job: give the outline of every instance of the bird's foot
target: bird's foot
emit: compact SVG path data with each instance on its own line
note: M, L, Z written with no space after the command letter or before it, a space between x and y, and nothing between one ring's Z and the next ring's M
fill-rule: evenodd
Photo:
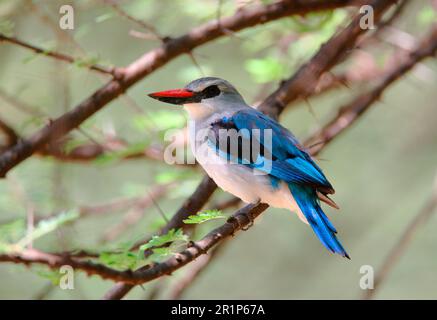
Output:
M244 212L240 214L245 217L245 218L250 221L249 222L245 227L241 227L241 230L246 231L254 225L254 219L251 213L249 212Z
M239 215L229 217L227 221L229 223L233 223L231 224L235 225L235 229L240 229L244 231L246 231L251 227L254 225L254 220L250 212L242 212L238 214ZM244 222L243 224L242 221L247 221L248 219L249 223L248 224L244 226Z
M246 231L254 225L254 218L251 212L251 209L255 206L256 206L260 203L259 199L257 202L252 204L252 207L247 208L247 207L240 209L240 211L236 214L235 215L228 218L227 222L236 225L236 229L240 229L244 231ZM246 221L250 222L246 224Z

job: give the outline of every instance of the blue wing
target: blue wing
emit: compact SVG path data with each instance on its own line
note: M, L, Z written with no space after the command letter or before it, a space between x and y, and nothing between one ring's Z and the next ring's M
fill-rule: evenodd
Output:
M271 178L273 188L280 181L286 182L299 207L321 242L332 252L348 257L346 252L336 237L336 230L320 207L317 191L324 194L334 193L334 189L325 176L320 168L312 159L291 132L269 117L254 109L250 109L236 112L231 118L224 118L212 125L213 130L217 136L217 129L234 129L247 132L242 135L242 143L252 144L255 139L261 147L253 158L242 156L240 144L237 154L230 152L229 148L220 148L215 139L215 148L221 156L252 168L265 171ZM252 134L256 128L259 134ZM268 167L264 164L268 162Z
M291 132L269 117L254 109L249 109L238 112L228 120L234 123L237 130L248 129L250 133L255 129L261 130L260 135L255 137L271 155L272 164L271 167L272 172L270 174L275 177L287 182L308 185L327 193L334 193L334 189L325 176L322 171L311 158ZM271 141L265 141L266 132L269 128L271 131Z

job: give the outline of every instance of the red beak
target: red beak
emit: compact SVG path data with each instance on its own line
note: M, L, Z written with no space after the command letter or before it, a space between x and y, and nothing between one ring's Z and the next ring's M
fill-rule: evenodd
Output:
M184 89L175 89L173 90L169 90L157 92L149 94L150 97L155 98L162 98L160 97L169 98L184 98L193 97L194 95L195 94L191 91Z
M169 90L157 92L149 94L148 94L150 97L160 101L166 102L171 104L182 105L188 103L193 102L195 98L195 93L189 90L185 89L176 89L172 90Z

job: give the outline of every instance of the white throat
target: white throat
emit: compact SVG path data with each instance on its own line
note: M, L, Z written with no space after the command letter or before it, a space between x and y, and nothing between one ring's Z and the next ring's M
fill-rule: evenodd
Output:
M188 104L183 105L185 109L188 113L191 119L196 120L202 119L207 117L213 113L214 111L212 107L207 104L197 103L192 103Z

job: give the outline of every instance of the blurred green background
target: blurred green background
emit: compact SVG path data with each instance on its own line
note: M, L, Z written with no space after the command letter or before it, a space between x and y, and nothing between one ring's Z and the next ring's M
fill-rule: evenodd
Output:
M321 245L308 226L300 222L295 215L283 210L269 209L250 231L238 234L184 294L184 299L358 299L363 293L359 286L361 265L369 265L377 269L404 229L430 196L437 169L437 66L435 60L428 60L388 89L381 100L350 129L340 136L321 153L319 163L336 189L335 200L341 207L340 211L325 208L339 231L339 236L351 256L351 261L330 255ZM134 23L122 17L103 1L70 1L75 10L75 30L63 31L58 28L59 8L65 1L22 1L0 0L0 31L41 47L53 49L80 58L82 63L69 65L6 43L0 43L0 89L40 112L40 117L19 110L0 95L0 117L25 137L44 124L48 117L54 118L75 106L101 86L107 80L80 65L92 62L123 67L158 45L160 41L135 38L131 30L147 33ZM11 171L6 179L0 180L0 222L5 223L25 217L30 205L39 216L71 211L81 206L106 203L116 199L143 195L159 183L175 181L176 185L157 202L167 217L171 216L195 188L203 173L197 169L171 166L156 161L144 159L118 161L118 153L86 163L65 163L49 157L32 157ZM348 10L337 10L301 18L292 17L255 27L207 44L195 50L194 54L204 74L224 78L234 84L249 103L259 101L310 57L337 29L348 21ZM137 106L116 99L69 136L72 145L104 140L106 134L114 133L136 147L163 144L163 131L184 126L186 116L183 111L147 98L146 93L181 86L203 75L187 54L167 64L130 89L128 93ZM97 251L112 250L154 233L164 220L154 205L141 212L141 219L116 239L103 244L102 235L125 218L126 211L90 216L62 226L35 241L34 246L48 252L81 248ZM419 232L375 297L388 299L437 299L436 219L432 218ZM2 263L0 267L0 299L18 298L35 299L42 293L47 299L99 299L114 283L76 273L75 290L62 290L55 286L49 291L51 274L44 268ZM120 7L130 14L153 25L162 35L179 36L193 27L216 17L218 1L208 0L159 1L147 0L120 1ZM373 84L368 82L338 89L310 99L311 109L305 101L293 105L282 115L281 122L303 140L336 114L336 110ZM418 39L425 35L430 23L437 20L431 1L411 1L395 26ZM382 69L399 48L383 40L358 50L338 71L361 72L366 68L362 59ZM153 288L156 281L134 289L127 297L133 299L144 299ZM242 2L227 0L221 6L221 16L231 15ZM193 237L198 238L224 221L202 223ZM183 269L163 280L168 288L184 274ZM212 203L229 198L228 194L218 190L213 196ZM168 289L164 289L159 297L165 298Z

